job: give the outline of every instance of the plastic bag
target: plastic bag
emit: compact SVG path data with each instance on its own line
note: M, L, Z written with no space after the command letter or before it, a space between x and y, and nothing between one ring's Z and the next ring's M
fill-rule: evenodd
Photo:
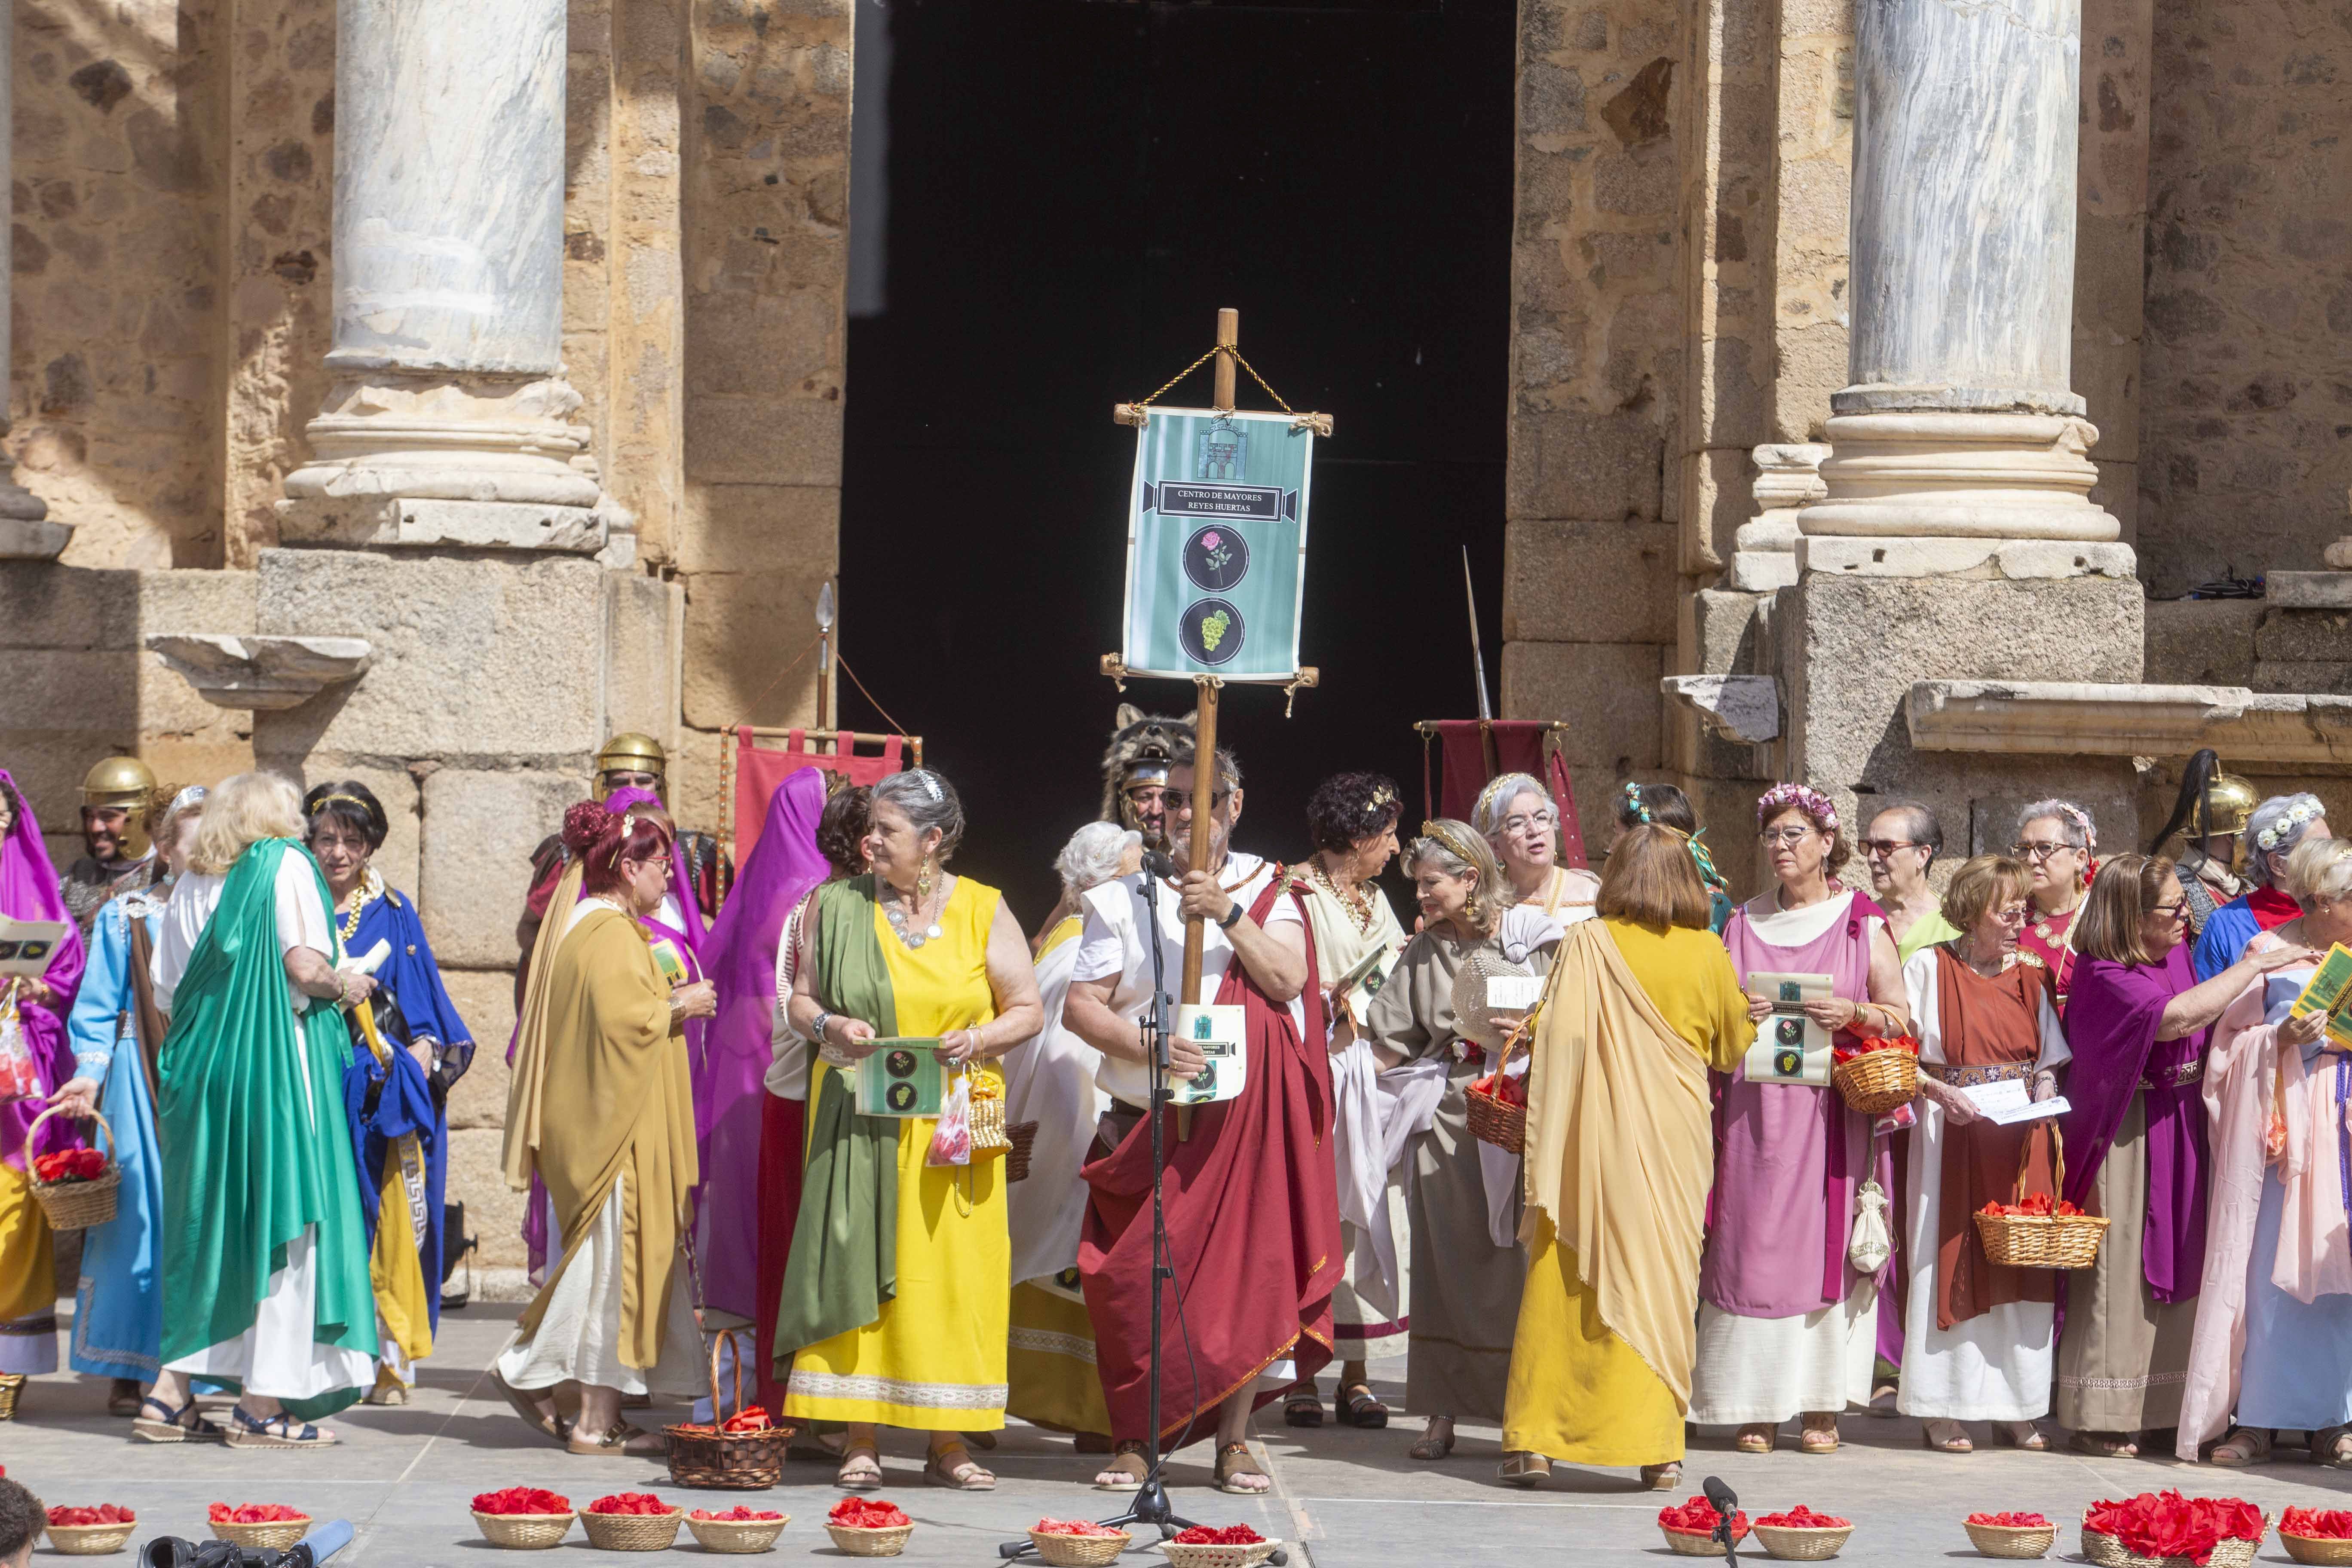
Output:
M963 1166L971 1163L972 1142L970 1112L969 1075L959 1073L945 1097L925 1162L931 1166Z
M1874 1176L1865 1180L1857 1192L1847 1260L1859 1274L1874 1275L1888 1262L1892 1249L1891 1233L1887 1216L1889 1205L1884 1190Z
M20 1099L47 1098L39 1069L31 1053L12 995L0 1012L0 1103Z

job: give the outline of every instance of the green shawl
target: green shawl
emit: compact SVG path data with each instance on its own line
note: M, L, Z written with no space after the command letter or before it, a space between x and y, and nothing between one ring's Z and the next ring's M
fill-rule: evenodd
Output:
M787 1375L797 1351L873 1323L896 1292L898 1121L854 1114L855 1075L838 1070L824 1075L810 1103L808 1143L802 1197L781 1296L774 1339L776 1372ZM823 1007L869 1023L882 1037L898 1034L893 988L878 938L875 880L868 875L820 887L813 914L812 991Z
M289 1007L276 917L275 883L283 856L310 852L291 839L263 839L243 853L227 875L219 903L190 955L159 1058L158 1142L165 1152L159 1278L171 1300L163 1320L160 1359L168 1363L251 1331L272 1274L286 1266L288 1247L314 1226L315 1342L375 1354L375 1310L352 1141L346 1131L342 1078L351 1044L334 1004L315 999L299 1019ZM286 1405L307 1420L342 1408L360 1396L356 1388ZM322 878L318 878L322 905L333 907Z

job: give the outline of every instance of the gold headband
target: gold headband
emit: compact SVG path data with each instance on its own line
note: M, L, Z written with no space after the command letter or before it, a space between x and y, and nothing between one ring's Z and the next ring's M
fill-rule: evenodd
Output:
M345 794L335 794L322 798L320 804L321 807L336 803L347 803L358 807L365 813L369 804L358 798Z
M1475 870L1478 868L1475 853L1454 837L1445 825L1431 820L1423 820L1420 835L1424 838L1435 841L1455 858Z

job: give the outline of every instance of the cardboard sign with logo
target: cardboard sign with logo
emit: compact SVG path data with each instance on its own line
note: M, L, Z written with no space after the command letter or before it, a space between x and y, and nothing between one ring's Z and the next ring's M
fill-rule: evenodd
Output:
M1180 1005L1175 1010L1175 1034L1200 1047L1208 1060L1202 1072L1190 1079L1169 1080L1169 1102L1177 1105L1198 1104L1234 1100L1241 1094L1246 1079L1245 1009L1239 1005Z
M945 1097L947 1071L933 1054L938 1038L887 1037L876 1040L876 1051L857 1064L854 1107L857 1115L901 1118L939 1116Z
M1809 1018L1802 1010L1807 1002L1826 999L1833 994L1833 977L1824 973L1755 973L1748 975L1744 988L1751 994L1769 998L1774 1011L1759 1025L1757 1037L1744 1058L1746 1079L1752 1083L1822 1088L1829 1083L1832 1070L1832 1041L1828 1031Z

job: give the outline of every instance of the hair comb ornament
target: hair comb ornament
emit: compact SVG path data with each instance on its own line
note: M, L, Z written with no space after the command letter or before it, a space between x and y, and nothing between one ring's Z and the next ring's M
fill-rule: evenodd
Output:
M929 770L915 770L915 777L931 802L937 804L942 802L943 795L939 783Z

